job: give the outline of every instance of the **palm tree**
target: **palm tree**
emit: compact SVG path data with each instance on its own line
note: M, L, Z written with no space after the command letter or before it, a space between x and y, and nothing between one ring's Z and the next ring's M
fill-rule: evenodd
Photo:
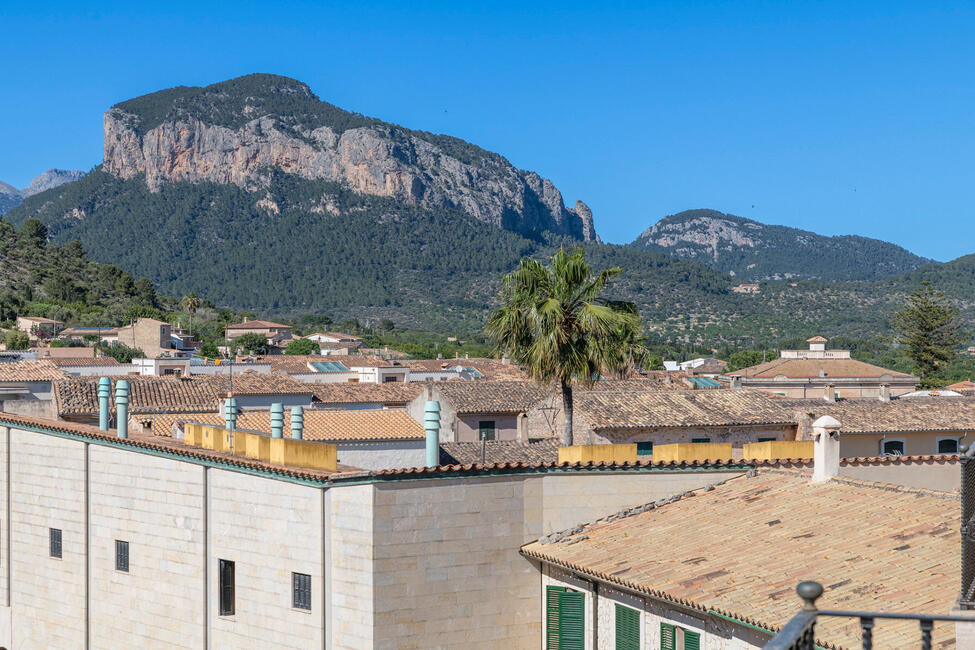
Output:
M189 324L189 333L192 337L192 316L202 304L200 299L196 296L195 292L190 292L189 294L185 295L181 301L181 305L186 312L190 315Z
M546 384L556 381L561 389L565 419L562 444L571 446L573 415L572 383L577 382L591 388L604 372L624 376L645 362L649 354L642 344L641 324L636 307L631 303L611 300L600 296L614 278L623 271L617 266L595 274L585 259L584 250L579 247L569 251L561 250L554 255L550 267L530 258L523 259L517 269L504 277L500 295L503 305L491 314L486 330L496 341L496 353L508 355L522 366L535 381Z

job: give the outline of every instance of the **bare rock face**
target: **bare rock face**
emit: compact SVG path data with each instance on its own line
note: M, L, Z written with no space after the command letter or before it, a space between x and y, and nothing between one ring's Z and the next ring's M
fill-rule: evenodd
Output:
M292 116L272 114L257 116L235 128L179 112L144 130L141 117L116 105L104 115L104 170L125 179L144 174L149 188L156 192L165 184L179 181L229 183L248 188L260 183L261 172L273 168L304 178L338 181L363 194L388 197L418 205L457 208L486 223L527 235L548 231L585 240L597 240L590 209L579 201L574 209L565 208L561 193L550 181L533 172L519 171L501 156L478 150L478 156L453 155L440 146L443 138L372 120L366 125L340 130L325 126L295 129ZM248 105L242 111L243 117L260 112ZM302 83L296 89L318 102Z

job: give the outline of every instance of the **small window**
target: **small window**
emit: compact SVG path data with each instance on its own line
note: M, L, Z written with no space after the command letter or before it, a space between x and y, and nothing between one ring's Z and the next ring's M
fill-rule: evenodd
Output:
M49 528L49 536L50 556L56 558L62 558L62 529Z
M298 609L311 610L311 578L309 574L293 573L293 607Z
M546 648L583 648L585 643L585 597L583 593L561 587L551 585L546 587Z
M905 455L905 445L903 440L885 440L883 442L882 451L883 455L894 456L901 456Z
M693 443L710 443L712 439L708 438L694 438L690 441Z
M700 633L691 631L674 625L661 622L661 642L660 646L661 650L700 650Z
M235 562L221 559L219 562L219 609L220 615L226 616L235 614Z
M637 442L637 455L639 456L652 455L653 451L653 442Z
M759 437L757 441L760 442L776 441L777 439L773 437Z
M125 572L129 572L129 544L127 541L115 540L115 562L117 571Z
M479 435L478 440L492 441L495 440L495 421L479 421Z
M385 376L383 380L383 383L393 383L397 382L397 377L394 375L390 376Z
M939 454L958 454L958 440L953 438L942 438L937 441L937 449Z

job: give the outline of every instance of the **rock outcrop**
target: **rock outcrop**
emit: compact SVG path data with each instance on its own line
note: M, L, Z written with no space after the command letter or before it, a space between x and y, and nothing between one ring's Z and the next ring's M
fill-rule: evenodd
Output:
M455 139L412 130L347 113L318 100L303 83L270 75L252 75L200 89L174 89L174 94L162 97L154 115L165 114L165 118L153 120L139 108L154 95L116 105L105 114L104 169L125 180L144 173L148 187L155 192L166 183L206 181L258 188L267 170L275 169L304 178L343 182L359 193L393 198L415 205L457 208L484 222L529 236L548 231L585 240L597 240L590 209L579 201L574 209L567 208L557 187L534 172L519 171L504 158ZM236 119L228 119L224 108L235 89L248 82L249 93L238 101ZM289 114L278 107L276 95L288 93L289 106L302 106ZM316 113L316 103L331 112ZM211 108L222 101L220 112ZM337 123L335 116L349 119Z

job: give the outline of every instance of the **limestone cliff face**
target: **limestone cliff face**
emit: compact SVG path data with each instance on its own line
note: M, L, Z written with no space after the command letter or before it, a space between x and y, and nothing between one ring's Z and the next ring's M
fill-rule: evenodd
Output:
M144 174L150 190L156 191L164 184L181 181L207 181L259 188L263 172L273 168L305 178L338 181L361 193L388 197L419 205L457 208L480 220L508 230L528 234L550 231L589 241L597 240L590 209L579 200L574 209L566 208L560 191L548 180L535 173L521 171L496 154L457 156L438 145L438 137L375 121L367 125L341 130L326 126L303 128L287 115L265 114L237 125L220 125L179 110L147 129L142 116L129 112L120 104L104 115L104 170L125 179ZM243 116L256 112L244 106Z

